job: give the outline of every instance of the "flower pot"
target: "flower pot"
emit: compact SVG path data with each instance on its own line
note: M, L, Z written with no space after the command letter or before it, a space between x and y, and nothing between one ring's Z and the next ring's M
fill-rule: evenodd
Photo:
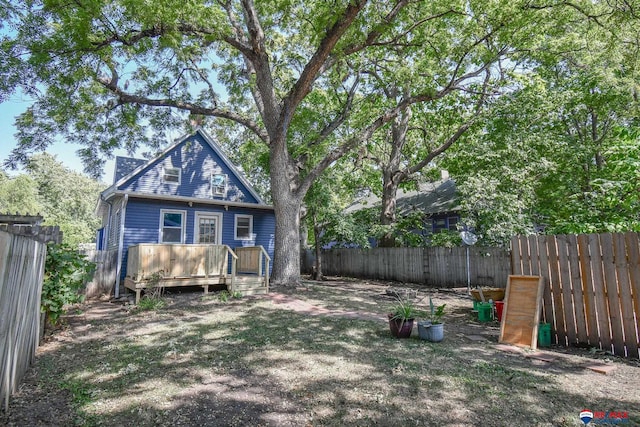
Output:
M431 324L428 320L423 322L418 322L418 330L420 338L432 342L441 342L444 338L444 334L443 323Z
M401 319L393 318L393 314L388 314L390 331L394 337L401 338L409 338L411 334L413 329L414 319Z

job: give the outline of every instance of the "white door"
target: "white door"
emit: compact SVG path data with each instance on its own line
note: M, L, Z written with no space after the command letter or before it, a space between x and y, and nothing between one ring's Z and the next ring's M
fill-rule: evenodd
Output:
M200 243L221 244L222 238L221 234L222 230L222 215L202 212L197 212L195 215L195 243Z

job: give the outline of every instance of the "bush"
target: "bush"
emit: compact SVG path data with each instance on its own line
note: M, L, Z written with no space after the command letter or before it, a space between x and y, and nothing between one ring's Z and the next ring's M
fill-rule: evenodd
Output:
M51 325L56 326L61 315L65 313L65 306L83 301L84 297L79 291L87 281L91 280L95 269L95 264L86 260L85 256L80 254L68 245L49 243L47 247L47 252L41 302L41 310L46 316Z

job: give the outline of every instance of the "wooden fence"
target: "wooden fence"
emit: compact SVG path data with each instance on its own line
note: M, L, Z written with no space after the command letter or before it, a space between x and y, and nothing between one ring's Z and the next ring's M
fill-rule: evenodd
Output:
M522 236L512 238L512 266L514 274L541 275L545 280L543 310L545 321L552 324L556 343L563 345L584 344L609 351L624 357L639 358L640 335L638 323L640 319L640 241L638 233L607 233L598 235Z
M40 316L40 303L46 253L46 245L33 239L0 231L0 397L4 410L8 410L9 398L16 389L26 370L33 361L39 340Z
M433 287L449 288L467 286L467 248L461 247L450 248L436 247L427 248L383 248L361 249L333 249L322 252L322 264L323 274L426 284ZM471 286L487 286L504 288L511 269L509 252L505 249L495 248L469 247L469 269ZM313 252L307 250L302 258L303 262L302 271L309 273L313 266Z
M85 296L88 298L97 297L111 293L115 285L116 277L117 250L106 251L90 250L81 250L80 253L86 256L87 260L96 264L96 268L92 280L85 285Z
M0 230L13 234L33 238L44 243L50 242L61 243L63 239L63 232L61 231L59 226L48 226L32 225L0 224Z

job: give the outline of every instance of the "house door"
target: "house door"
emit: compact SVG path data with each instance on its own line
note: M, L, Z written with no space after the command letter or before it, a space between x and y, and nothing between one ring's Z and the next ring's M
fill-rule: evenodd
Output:
M221 244L222 218L222 214L216 214L197 212L195 216L195 243L202 243Z

